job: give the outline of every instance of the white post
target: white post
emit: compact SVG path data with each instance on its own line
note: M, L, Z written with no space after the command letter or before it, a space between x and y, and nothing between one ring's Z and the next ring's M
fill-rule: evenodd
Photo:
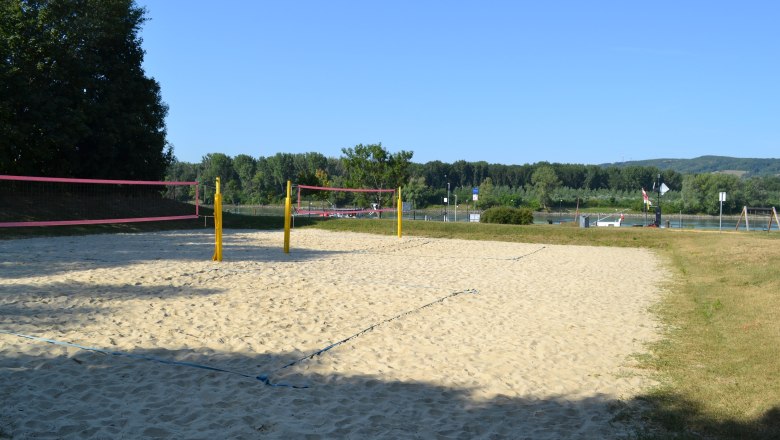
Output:
M447 208L444 213L448 213L449 209L450 190L450 184L451 183L447 182ZM445 214L445 221L448 221L448 216L449 215Z
M455 194L455 216L454 221L457 222L457 213L458 201L457 194Z

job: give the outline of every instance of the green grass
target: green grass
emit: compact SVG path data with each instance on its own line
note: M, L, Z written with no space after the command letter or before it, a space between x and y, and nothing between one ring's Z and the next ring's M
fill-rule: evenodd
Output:
M593 246L639 247L653 249L664 261L673 278L665 287L667 293L654 310L668 328L663 338L649 347L649 354L636 355L640 365L659 378L662 385L637 398L652 408L642 417L646 428L636 433L636 438L648 439L751 438L780 438L780 254L780 232L709 232L644 228L580 228L555 225L534 225L524 226L408 221L404 223L404 235L444 238ZM0 231L0 238L89 233L138 232L166 229L196 229L204 227L202 220L185 222L163 222L71 228L31 228ZM314 227L329 230L393 235L397 232L393 220L325 220L295 218L296 227ZM282 217L259 217L224 214L224 228L277 229L282 228Z

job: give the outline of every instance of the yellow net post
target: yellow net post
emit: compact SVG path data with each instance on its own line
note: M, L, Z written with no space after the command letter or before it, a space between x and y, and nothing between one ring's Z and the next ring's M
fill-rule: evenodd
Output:
M398 188L397 209L397 234L398 238L402 238L402 216L403 212L401 192L401 187Z
M285 204L284 219L284 253L289 253L290 243L291 212L292 211L291 204L291 181L288 180L287 183Z
M214 213L215 235L215 250L212 259L214 261L222 261L222 198L220 186L220 178L216 177L216 189L214 199Z

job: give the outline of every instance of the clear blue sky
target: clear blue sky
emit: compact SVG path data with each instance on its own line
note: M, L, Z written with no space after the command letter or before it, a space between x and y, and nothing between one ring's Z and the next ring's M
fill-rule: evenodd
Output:
M150 19L142 30L146 73L161 83L163 100L169 105L168 136L180 161L199 162L204 154L215 152L256 156L315 151L336 158L344 147L381 142L388 151L413 150L413 162L469 160L509 164L535 163L541 161L590 164L659 158L690 158L709 154L739 157L780 158L780 1L472 1L339 1L136 0Z

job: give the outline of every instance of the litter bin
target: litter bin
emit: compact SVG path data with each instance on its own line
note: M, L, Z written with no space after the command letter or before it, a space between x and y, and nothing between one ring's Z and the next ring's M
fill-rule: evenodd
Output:
M589 216L580 216L579 219L579 227L584 228L589 228Z

